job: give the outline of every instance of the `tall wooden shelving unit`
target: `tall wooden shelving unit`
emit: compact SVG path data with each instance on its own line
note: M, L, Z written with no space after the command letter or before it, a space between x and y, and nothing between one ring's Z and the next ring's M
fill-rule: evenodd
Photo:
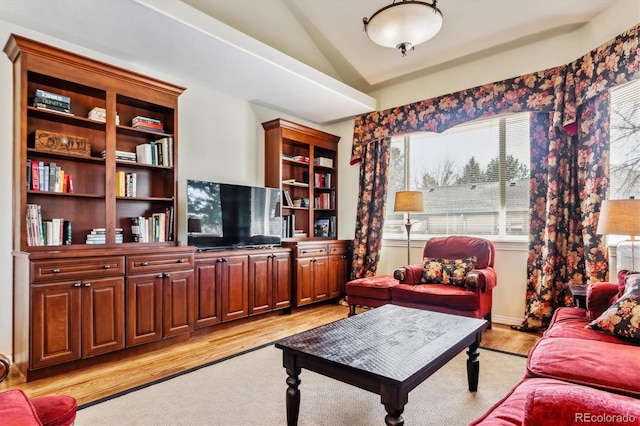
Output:
M154 341L193 330L193 247L177 247L175 235L177 229L178 99L184 88L119 68L13 34L3 49L14 65L14 200L13 204L14 288L14 362L28 379L47 375L63 364L117 351L142 342ZM71 222L71 245L36 245L28 243L27 208L30 204L40 205L43 220L61 218ZM73 192L55 192L30 189L27 184L27 160L55 164L73 177ZM134 243L130 218L168 212L174 213L167 227L173 229L174 238L162 242ZM116 159L116 151L136 152L136 145L171 137L173 165L152 165ZM36 130L79 137L89 141L91 151L79 154L75 151L47 150L34 142ZM70 98L72 115L34 108L32 99L37 89ZM136 173L136 195L125 197L116 195L117 172ZM142 116L162 121L164 129L160 131L141 130L132 126L132 118ZM105 244L86 244L86 235L96 228L104 229ZM96 106L107 112L105 121L89 119L88 114ZM121 227L124 242L118 243L116 236Z
M303 199L309 200L308 204L290 206L283 200L282 207L283 217L294 217L295 228L300 233L288 235L283 240L283 246L292 248L293 258L293 289L292 294L296 307L341 297L344 293L344 286L349 276L352 247L352 242L348 240L338 240L338 222L337 218L338 206L338 144L340 137L283 119L276 119L262 124L265 131L265 185L279 188L289 193L292 201ZM319 223L329 224L327 229L316 229Z

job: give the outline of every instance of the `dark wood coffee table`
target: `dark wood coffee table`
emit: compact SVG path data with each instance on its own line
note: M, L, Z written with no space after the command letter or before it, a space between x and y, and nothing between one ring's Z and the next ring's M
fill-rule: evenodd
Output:
M288 425L297 425L300 402L299 377L302 368L307 369L380 395L387 414L385 419L386 425L404 425L404 420L402 416L409 392L462 351L468 347L467 372L469 391L477 391L479 370L478 349L482 332L489 324L484 320L403 307L389 304L277 341L274 346L283 350L283 364L288 375L286 396L287 418Z

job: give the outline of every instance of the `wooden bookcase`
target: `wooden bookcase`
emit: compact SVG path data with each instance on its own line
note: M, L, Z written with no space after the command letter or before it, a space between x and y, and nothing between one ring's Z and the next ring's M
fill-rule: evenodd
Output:
M110 361L125 356L129 349L143 343L186 339L194 328L194 247L177 247L177 231L178 98L184 88L103 63L16 35L11 35L3 50L13 63L14 79L13 239L14 273L14 363L28 380L75 369L95 361L95 357ZM71 223L70 244L42 244L29 237L27 214L30 205L38 205L43 220L61 219ZM35 170L27 168L27 162L59 167L72 177L73 191L51 187L35 189L32 181ZM158 215L165 214L164 241L134 242L131 218ZM137 146L166 138L172 139L163 152L163 166L120 159L120 152L135 153ZM71 113L35 108L34 99L37 90L54 94L58 101L70 105ZM119 175L135 175L136 191L123 196L116 187ZM163 129L145 130L133 126L133 119L138 116L160 121ZM87 244L87 237L93 231L105 236L98 244ZM89 115L94 108L103 109L104 116Z
M131 229L131 217L149 217L155 213L174 212L172 221L167 226L173 229L173 240L148 244L159 246L175 246L177 195L177 102L183 88L105 64L12 34L6 45L4 51L14 64L14 137L15 141L14 158L14 249L24 252L49 251L54 247L29 245L27 238L27 204L40 205L43 221L61 218L70 222L72 232L70 245L55 246L55 250L70 250L87 248L86 237L94 229L104 230L106 238L102 247L108 248L116 246L116 229L122 229L124 245L134 244ZM53 163L72 176L73 192L57 192L31 189L28 185L27 160L49 166ZM151 165L116 159L116 151L135 153L138 145L163 138L173 138L172 151L173 165ZM77 154L72 150L43 149L42 137L37 144L35 138L37 132L67 135L88 141L90 148L88 155ZM34 94L39 89L70 98L72 115L32 107ZM119 171L136 176L136 196L117 196L116 181ZM142 116L160 120L164 127L163 131L147 131L132 127L132 118ZM89 112L95 107L103 108L107 114L104 122L88 119ZM53 137L43 142L54 145Z
M338 175L337 171L338 153L338 144L340 137L282 119L276 119L262 124L265 131L265 185L282 189L283 232L286 239L306 239L310 238L337 239L337 201ZM285 193L289 196L294 205L288 205Z

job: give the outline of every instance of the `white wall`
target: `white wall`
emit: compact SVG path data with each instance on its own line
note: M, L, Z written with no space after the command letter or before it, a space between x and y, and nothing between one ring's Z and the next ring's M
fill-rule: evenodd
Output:
M164 75L161 70L136 69L130 64L0 20L0 42L3 47L9 35L13 32L87 56L187 87L186 92L180 97L179 134L179 217L185 218L185 182L189 177L249 184L262 184L264 175L262 122L280 117L300 122L341 136L339 147L339 238L351 239L354 235L358 188L358 166L349 165L354 120L346 120L324 128L272 110L258 106L182 80L179 76ZM541 42L526 48L497 55L372 93L381 109L404 104L569 62L639 22L640 12L637 0L619 0L613 7L589 24L574 33ZM11 255L12 213L10 207L12 200L12 66L6 55L0 53L0 207L0 266L0 353L12 354L12 259ZM496 266L500 279L494 298L494 318L507 323L520 321L524 307L524 297L526 248L516 250L510 245L498 250ZM387 273L406 262L406 246L395 247L387 244L383 250L380 272ZM179 225L179 239L185 241L186 225L183 219ZM419 259L420 247L416 246L412 255Z

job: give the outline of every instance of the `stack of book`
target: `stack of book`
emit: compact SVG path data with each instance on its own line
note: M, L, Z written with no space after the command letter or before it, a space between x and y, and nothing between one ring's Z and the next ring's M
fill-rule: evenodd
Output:
M106 244L106 228L93 228L87 236L86 239L86 244ZM116 228L115 243L123 243L123 228Z
M142 116L137 116L132 119L132 127L138 129L142 130L146 130L156 132L160 132L160 133L164 132L163 124L160 120Z
M154 165L158 165L171 167L174 165L173 152L173 137L165 137L154 141L136 146L136 154L138 163Z
M54 162L46 163L42 161L27 159L27 167L26 171L27 181L27 190L37 191L56 192L69 193L73 192L72 176L65 173L63 169Z
M315 157L314 160L314 165L324 167L333 168L333 159L325 157Z
M129 152L116 150L116 156L115 154L116 160L122 161L135 162L136 162L136 153ZM103 159L107 158L106 157L106 151L102 151L101 154Z
M136 197L137 193L137 174L133 172L118 171L116 174L116 197Z
M95 121L102 122L106 122L106 111L104 108L98 107L94 107L88 114L88 119ZM116 115L116 125L119 125L120 123L119 115L117 113Z
M33 106L39 109L47 110L71 115L70 97L39 89L36 89L33 102Z
M298 198L293 200L293 207L309 207L309 198Z

